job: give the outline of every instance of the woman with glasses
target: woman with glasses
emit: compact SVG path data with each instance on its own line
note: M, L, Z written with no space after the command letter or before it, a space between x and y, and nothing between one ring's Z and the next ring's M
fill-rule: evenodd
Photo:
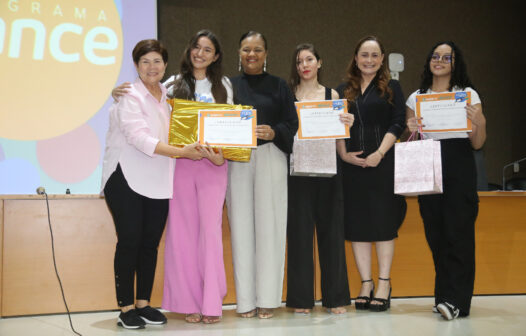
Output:
M390 273L394 252L395 239L399 228L405 216L406 206L404 197L394 194L394 153L392 147L405 128L405 120L404 97L399 82L391 79L384 58L385 53L382 45L376 37L368 36L359 41L346 72L346 82L338 88L341 97L349 101L350 112L354 114L356 119L351 131L351 138L343 142L338 142L338 152L343 161L344 208L345 230L346 239L351 241L356 264L362 280L360 293L355 302L356 309L369 309L373 311L386 311L390 306L391 288ZM376 293L371 270L372 246L375 241L379 269Z
M478 201L475 163L472 150L481 148L486 138L486 120L482 111L481 101L468 76L465 62L461 50L452 42L440 42L431 48L425 63L420 88L407 99L407 124L410 131L418 131L419 121L425 126L426 121L421 117L418 121L415 115L417 94L465 91L471 93L471 104L466 105L466 114L472 123L472 132L457 132L427 133L427 137L441 142L443 194L439 194L419 196L419 205L424 224L426 238L433 255L435 270L435 305L432 310L440 312L446 320L469 315L475 276L475 222L478 212Z

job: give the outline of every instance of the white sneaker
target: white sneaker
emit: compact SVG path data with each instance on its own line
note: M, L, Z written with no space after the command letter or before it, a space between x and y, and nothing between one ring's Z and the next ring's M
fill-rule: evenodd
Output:
M437 305L438 310L441 314L444 319L448 320L452 320L458 317L459 315L459 309L449 303L445 302Z

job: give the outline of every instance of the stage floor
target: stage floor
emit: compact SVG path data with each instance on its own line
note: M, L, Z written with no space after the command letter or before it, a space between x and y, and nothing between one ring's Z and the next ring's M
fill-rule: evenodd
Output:
M316 306L312 314L308 316L295 314L283 307L277 310L274 318L267 320L261 320L257 318L245 319L237 317L233 306L225 306L222 322L212 325L186 323L181 314L167 313L169 320L165 326L149 326L145 329L137 331L124 330L116 325L117 312L78 313L71 315L76 330L84 336L127 335L185 335L189 336L200 335L214 336L225 335L305 336L310 335L372 335L379 336L396 335L413 336L430 335L439 336L496 335L501 336L514 335L526 335L526 296L522 295L512 296L474 296L471 316L467 318L460 318L449 322L442 319L439 314L432 313L431 309L433 302L433 298L393 299L391 311L380 313L357 311L352 305L347 313L340 316L330 315L320 306ZM74 335L70 330L67 314L6 318L0 319L0 336L43 336Z

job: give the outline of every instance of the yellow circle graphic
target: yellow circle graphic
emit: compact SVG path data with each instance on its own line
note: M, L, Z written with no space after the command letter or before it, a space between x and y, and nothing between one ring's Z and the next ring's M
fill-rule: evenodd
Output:
M104 104L119 75L122 59L123 38L119 14L113 0L77 0L35 1L9 0L0 13L0 67L2 74L0 108L0 137L18 140L38 140L51 138L65 133L76 128L91 118Z

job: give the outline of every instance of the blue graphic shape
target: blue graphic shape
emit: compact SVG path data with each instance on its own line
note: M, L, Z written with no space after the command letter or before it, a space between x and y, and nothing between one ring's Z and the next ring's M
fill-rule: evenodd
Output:
M6 159L0 162L0 194L34 194L36 189L40 184L39 169L30 162L24 159L16 158Z
M40 177L41 179L40 185L44 187L48 194L62 194L62 195L66 193L66 189L70 189L71 194L100 194L100 188L102 171L102 167L100 164L89 177L77 183L70 183L68 184L57 181L42 172Z
M460 92L456 92L455 95L455 102L463 102L467 100L467 93L462 91Z
M343 100L334 100L333 103L333 110L339 110L343 109L344 105L344 104Z
M241 120L248 120L253 118L254 117L252 112L254 112L251 110L242 110L240 113Z
M200 94L196 92L195 95L195 100L199 102L213 103L214 101L212 95Z
M21 158L25 159L30 162L35 166L39 166L38 160L36 157L36 141L21 141L8 139L4 138L0 138L0 144L3 148L5 158Z
M118 11L119 15L121 19L123 18L123 14L122 1L120 0L114 0L115 5Z
M2 145L0 143L0 161L3 161L5 158L5 156Z

